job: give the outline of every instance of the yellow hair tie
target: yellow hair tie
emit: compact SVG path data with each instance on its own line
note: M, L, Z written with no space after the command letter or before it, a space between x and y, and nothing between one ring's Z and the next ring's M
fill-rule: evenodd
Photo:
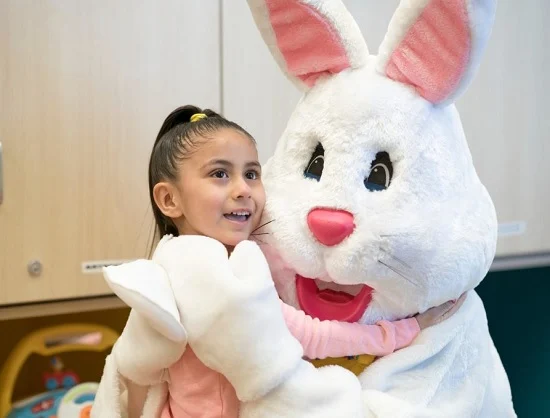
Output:
M197 113L193 115L192 115L190 119L190 122L195 122L201 119L207 118L207 115L203 113Z

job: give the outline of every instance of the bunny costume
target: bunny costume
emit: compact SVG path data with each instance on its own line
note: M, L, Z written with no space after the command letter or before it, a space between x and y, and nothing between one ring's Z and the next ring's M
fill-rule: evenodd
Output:
M179 237L166 242L150 267L152 276L164 276L164 284L149 293L123 279L126 274L142 275L121 270L111 272L111 284L147 321L135 319L136 336L158 331L166 340L153 346L149 358L169 358L187 341L203 363L223 374L231 382L241 402L241 417L321 417L404 418L452 417L515 418L508 379L491 338L482 301L473 290L486 275L495 254L497 231L496 214L490 197L477 176L454 102L470 83L479 64L492 27L496 0L401 0L377 55L371 55L356 23L340 0L247 0L259 29L277 64L304 93L263 173L267 196L262 248L270 269L256 246L248 241L238 245L229 259L221 244L203 237ZM440 324L423 330L411 346L377 360L357 377L343 368L332 366L316 368L302 359L301 347L284 326L274 289L283 301L321 319L365 323L404 318L468 293L458 312ZM95 413L96 417L125 416L123 389L128 348L116 349L108 359ZM143 416L154 417L166 396L163 375L151 372L135 378L151 386ZM197 247L207 256L181 257ZM151 362L150 371L168 366ZM177 266L169 255L178 254Z

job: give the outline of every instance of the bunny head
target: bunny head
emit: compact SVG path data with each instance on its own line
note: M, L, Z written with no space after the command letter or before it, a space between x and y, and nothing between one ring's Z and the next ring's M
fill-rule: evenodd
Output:
M402 318L450 300L475 287L486 274L495 254L497 223L492 200L477 176L454 101L466 89L477 68L494 20L495 0L403 0L395 13L377 56L370 55L360 30L340 0L248 0L253 16L274 58L288 77L305 92L291 117L274 154L264 168L264 181L268 198L260 235L281 298L316 318L368 323L380 320Z

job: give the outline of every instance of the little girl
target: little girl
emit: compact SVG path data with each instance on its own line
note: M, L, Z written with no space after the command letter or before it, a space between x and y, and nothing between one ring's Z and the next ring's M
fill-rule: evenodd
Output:
M265 202L265 194L261 179L261 171L254 138L243 128L210 110L202 110L194 106L184 106L172 112L161 127L152 151L149 168L149 191L158 235L204 235L220 241L231 251L239 242L249 239L260 221ZM416 317L394 322L382 321L375 325L364 325L316 320L281 302L284 316L290 331L301 344L308 359L323 359L329 357L366 355L383 356L410 344L420 330L435 323L448 313L450 304L442 305ZM203 365L188 346L182 357L169 368L169 397L160 417L238 417L239 405L235 392L225 377ZM353 329L353 339L347 337Z

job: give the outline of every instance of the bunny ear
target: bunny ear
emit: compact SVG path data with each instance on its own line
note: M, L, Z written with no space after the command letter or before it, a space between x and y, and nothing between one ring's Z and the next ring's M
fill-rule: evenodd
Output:
M368 49L360 30L353 18L340 0L248 0L251 11L264 40L281 69L300 88L310 89L322 75L330 75L338 73L348 68L358 68L364 64L368 55Z
M446 104L454 102L467 87L475 74L492 28L496 6L496 0L402 0L390 23L388 31L379 51L378 62L378 70L391 79L413 86L422 97L435 104Z

